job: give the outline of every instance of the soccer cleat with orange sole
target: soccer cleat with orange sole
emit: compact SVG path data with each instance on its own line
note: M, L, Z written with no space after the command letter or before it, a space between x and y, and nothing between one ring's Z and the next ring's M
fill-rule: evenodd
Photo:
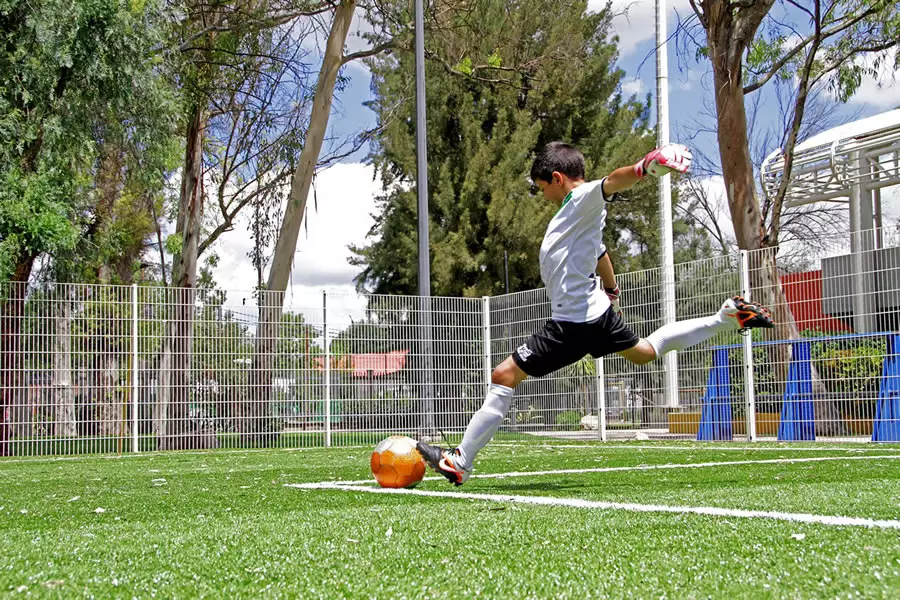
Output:
M458 450L444 450L439 447L430 445L422 441L418 441L416 447L426 462L433 470L447 478L450 482L457 486L462 485L469 477L471 471L463 467L459 464L460 460Z
M753 328L772 328L775 326L770 312L766 307L754 302L746 301L740 296L735 296L725 301L720 311L724 318L728 319L733 318L737 322L739 331L742 333Z

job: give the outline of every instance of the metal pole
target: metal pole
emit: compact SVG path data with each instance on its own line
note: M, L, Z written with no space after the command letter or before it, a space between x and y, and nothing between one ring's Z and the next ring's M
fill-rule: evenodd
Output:
M483 296L482 317L483 327L483 355L484 391L486 395L491 385L492 369L491 334L490 309L490 296Z
M595 369L596 373L595 386L597 397L598 425L598 436L601 441L607 441L606 420L606 398L605 389L604 366L603 358L595 359Z
M415 60L416 82L416 126L417 172L418 228L418 287L420 296L430 296L431 292L430 286L429 221L426 133L425 80L424 51L424 21L422 0L415 0Z
M505 294L509 294L509 279L508 256L508 251L504 250L504 270L505 290Z
M422 364L423 387L422 392L425 436L433 436L435 431L434 422L433 360L430 270L429 219L426 134L424 38L424 23L423 0L415 0L415 58L416 80L416 126L418 225L418 284L422 322Z
M138 360L139 356L138 335L138 289L137 284L132 284L132 414L132 432L133 452L139 452L138 421L139 395L139 365Z
M756 422L755 385L753 371L752 335L744 335L743 340L744 391L746 418L746 424L748 441L753 442L757 441ZM751 289L749 271L749 253L745 250L741 250L741 280L743 296L748 302L751 298Z
M662 325L675 322L675 295L673 229L671 187L671 177L667 175L658 179L661 244L661 263L662 269L660 287L662 306ZM666 18L667 4L665 0L656 0L656 22L657 112L657 145L662 146L669 143L668 71L667 60L667 29ZM664 356L664 398L666 407L678 407L678 370L677 353L670 352Z
M327 322L327 292L323 291L323 321L324 343L324 369L325 373L324 408L324 417L325 447L331 447L331 383L330 360L330 337Z
M850 188L851 278L853 292L853 324L855 333L867 333L873 331L875 285L872 270L872 223L871 194L862 188L866 182L863 173L864 164L859 152L850 153L850 158L856 172L859 176Z

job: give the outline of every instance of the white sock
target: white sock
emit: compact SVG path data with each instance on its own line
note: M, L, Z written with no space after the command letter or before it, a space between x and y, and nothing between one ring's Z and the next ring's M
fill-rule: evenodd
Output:
M669 351L677 351L700 343L709 339L719 333L736 330L738 326L735 319L727 317L721 311L715 315L670 323L661 327L649 335L646 339L655 348L657 359Z
M492 438L498 430L509 409L514 392L512 388L497 384L492 384L482 406L472 417L465 431L462 442L457 449L462 462L459 466L467 470L471 470L474 459L477 454Z

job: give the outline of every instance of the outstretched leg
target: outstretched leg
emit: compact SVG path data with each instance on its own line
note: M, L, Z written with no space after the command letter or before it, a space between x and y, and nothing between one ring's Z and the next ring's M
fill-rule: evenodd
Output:
M768 309L756 303L746 301L739 295L725 301L721 309L714 315L667 324L655 331L633 348L619 353L623 357L638 364L645 364L660 357L667 352L681 350L707 340L719 333L738 330L742 331L753 328L773 328L774 324Z
M474 459L478 452L491 440L498 430L509 409L515 388L527 375L516 364L512 358L508 358L493 371L491 385L482 407L473 415L465 431L461 444L455 450L447 450L419 441L416 446L422 456L434 470L456 485L462 485L469 477Z

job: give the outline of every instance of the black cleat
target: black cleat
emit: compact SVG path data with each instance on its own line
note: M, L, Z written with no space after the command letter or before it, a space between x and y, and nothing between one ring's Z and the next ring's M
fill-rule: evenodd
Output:
M774 328L775 324L768 309L757 303L746 301L740 296L736 296L724 302L720 312L727 318L732 318L736 320L738 328L741 333L753 328Z
M433 470L447 478L452 483L457 486L462 485L468 478L471 472L459 465L459 457L458 450L444 450L439 447L430 445L422 441L417 441L417 449L424 459Z

